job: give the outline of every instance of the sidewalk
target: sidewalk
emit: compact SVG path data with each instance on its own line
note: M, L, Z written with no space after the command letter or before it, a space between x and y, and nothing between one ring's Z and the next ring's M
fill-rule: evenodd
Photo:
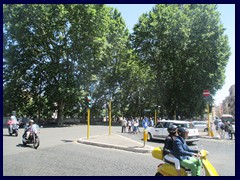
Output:
M215 136L212 137L208 135L208 132L199 132L199 138L212 139L218 139L219 141L218 133L215 131L213 131L213 135Z
M102 147L112 148L117 149L134 152L141 153L151 153L154 147L147 145L143 146L143 141L142 143L138 142L126 137L116 134L112 133L114 134L109 135L109 134L98 135L94 136L90 136L88 140L87 137L81 138L76 141L79 143L91 145ZM214 137L212 137L208 136L208 132L199 132L199 138L211 139L215 139L219 140L217 132L214 131Z
M153 147L146 145L143 148L143 143L138 142L120 135L114 134L109 135L107 134L103 134L105 135L90 136L88 140L85 136L85 138L81 138L76 141L79 143L80 143L97 146L111 148L118 149L135 152L142 153L151 153L154 147Z

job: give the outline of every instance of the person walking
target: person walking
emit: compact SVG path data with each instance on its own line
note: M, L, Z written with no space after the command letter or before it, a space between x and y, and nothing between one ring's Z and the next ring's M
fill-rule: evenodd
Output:
M127 122L128 130L129 134L131 131L132 126L131 119L129 117Z
M124 118L121 122L122 129L122 133L125 133L126 132L127 120Z
M218 131L220 138L220 139L224 139L225 135L225 126L223 122L221 121L219 121L218 126Z
M139 124L139 118L136 118L137 131L139 133L140 133Z
M147 129L149 125L149 121L147 117L145 116L143 120L142 121L142 126L144 129L145 131Z
M227 139L230 140L231 136L230 138L231 134L230 136L230 130L231 126L230 128L230 122L228 121L229 122L225 122L225 132L227 135Z
M233 134L234 136L234 140L235 138L235 122L232 121L230 124L230 139L233 140Z

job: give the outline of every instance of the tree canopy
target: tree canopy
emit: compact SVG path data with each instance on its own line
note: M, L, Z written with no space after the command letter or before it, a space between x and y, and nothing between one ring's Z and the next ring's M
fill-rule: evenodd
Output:
M193 117L203 113L205 103L202 96L203 89L208 89L213 94L222 87L225 78L224 74L230 53L227 37L224 33L224 28L220 21L220 15L215 5L156 5L151 11L140 16L139 21L134 27L134 31L131 35L119 10L104 5L84 4L48 4L44 5L28 4L3 5L3 66L4 114L9 113L13 110L17 110L18 114L23 114L40 118L49 118L56 108L58 112L58 124L61 125L64 116L72 116L76 113L84 114L85 110L83 98L90 94L90 86L95 87L92 96L94 101L92 111L97 116L101 115L103 104L111 98L113 102L113 114L117 116L142 116L145 108L154 109L156 105L161 105L160 116L166 116L171 117L176 113L182 117Z

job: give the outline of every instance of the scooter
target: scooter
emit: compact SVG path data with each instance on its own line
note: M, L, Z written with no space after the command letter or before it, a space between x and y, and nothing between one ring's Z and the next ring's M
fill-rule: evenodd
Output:
M17 137L18 135L19 124L13 124L13 122L12 121L8 121L8 123L7 123L9 135L12 136L14 133Z
M157 172L155 175L156 176L178 176L178 174L175 167L171 162L167 162L164 160L163 153L163 147L157 147L153 149L152 154L153 157L161 160L165 161L165 162L158 165ZM205 176L219 176L218 172L216 170L207 158L207 156L209 153L209 152L205 150L201 150L200 152L201 156L199 157L202 162L202 165L205 171ZM180 172L181 176L189 176L190 172L191 173L190 169L187 169L181 166Z

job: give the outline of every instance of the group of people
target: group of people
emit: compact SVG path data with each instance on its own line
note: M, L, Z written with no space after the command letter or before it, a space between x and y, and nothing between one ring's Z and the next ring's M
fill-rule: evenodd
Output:
M139 119L137 118L124 118L121 122L122 129L122 133L124 133L128 131L129 133L138 134L136 133L140 132L139 127Z
M123 120L121 120L122 132L123 133L128 131L130 133L136 134L140 132L139 128L140 122L140 120L142 123L142 127L145 129L147 129L147 127L153 127L154 125L154 119L152 118L150 118L150 120L145 116L142 120L139 119L141 118L135 117L137 118L130 117L132 118L123 118Z
M216 124L215 122L216 128L217 132L218 130L219 138L221 139L225 139L226 134L227 136L226 138L230 140L233 140L233 135L235 139L235 123L233 120L231 123L228 121L222 122L222 120L219 120Z
M199 150L190 148L186 143L185 139L188 137L189 132L187 128L183 127L178 128L176 125L171 125L168 129L169 134L167 138L165 139L165 143L163 148L164 160L167 161L174 163L179 177L180 176L181 176L180 170L180 166L186 167L187 168L191 170L192 177L193 176L200 176L201 172L201 161L198 157L202 156L199 152Z

